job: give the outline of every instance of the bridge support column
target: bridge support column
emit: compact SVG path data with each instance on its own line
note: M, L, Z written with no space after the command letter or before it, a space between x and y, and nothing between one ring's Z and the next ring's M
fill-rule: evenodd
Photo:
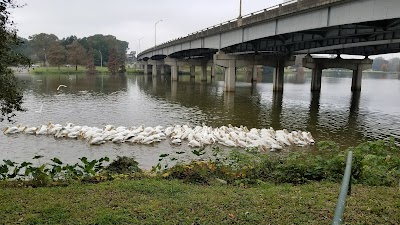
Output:
M359 68L362 66L358 66L357 70L353 70L352 84L351 91L353 92L357 92L361 91L362 77L362 68Z
M273 91L276 92L281 92L283 91L284 77L284 62L282 61L278 61L273 77Z
M252 77L251 81L253 82L257 82L258 76L258 66L256 65L254 65L252 69Z
M201 81L207 81L207 64L203 64L201 67Z
M225 68L225 78L224 91L227 92L234 92L235 90L236 84L236 64L235 60L229 60L229 67Z
M153 77L157 76L157 66L158 65L154 64L152 66L152 76L155 76Z
M317 92L321 91L321 81L322 73L322 69L321 69L317 66L316 68L312 70L312 74L311 91L313 92Z
M174 65L172 65L171 68L171 80L174 81L178 81L178 66Z
M215 77L215 75L216 65L214 64L212 64L211 69L211 78L214 77Z
M147 61L143 61L142 64L144 71L144 75L148 75L148 62Z
M343 68L353 70L353 75L351 91L355 92L360 91L361 89L362 72L363 70L371 68L372 64L372 60L367 58L363 59L343 59L339 57L333 59L321 58L313 58L310 56L306 56L303 60L303 66L313 70L313 75L311 91L320 91L321 87L321 75L323 69L334 68Z
M190 67L190 75L191 77L195 77L195 67L196 66L192 65Z
M161 75L165 75L165 65L161 65L160 72Z

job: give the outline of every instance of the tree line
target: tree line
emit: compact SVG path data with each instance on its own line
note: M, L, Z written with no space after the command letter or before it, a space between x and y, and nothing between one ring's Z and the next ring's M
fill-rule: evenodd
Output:
M372 69L372 70L376 71L393 72L400 72L400 58L398 58L398 57L387 60L382 57L378 57L373 60Z
M119 71L124 72L125 66L126 54L129 42L119 40L114 36L97 34L89 37L79 38L73 35L65 38L59 39L56 35L52 34L41 33L30 36L28 39L20 38L21 45L17 46L14 51L31 59L31 62L40 62L44 65L48 63L53 66L59 67L63 65L68 64L75 66L77 70L78 65L86 66L89 71L93 71L96 65L97 66L103 65L108 67L111 74L115 74Z

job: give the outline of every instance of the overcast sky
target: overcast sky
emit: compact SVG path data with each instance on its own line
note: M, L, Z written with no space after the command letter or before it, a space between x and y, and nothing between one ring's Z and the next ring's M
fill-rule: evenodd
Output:
M120 40L129 42L129 47L133 52L138 50L138 39L144 37L140 42L142 51L153 46L155 39L155 22L162 20L157 26L157 43L159 44L220 23L238 17L240 0L116 0L112 1L108 0L16 0L21 4L27 4L22 8L16 9L11 12L20 36L26 38L31 35L41 33L51 33L56 35L61 39L75 34L78 38L86 37L97 34L114 35ZM247 14L282 3L284 0L243 0L242 15Z
M141 50L154 46L155 22L162 20L157 26L157 43L164 42L219 23L235 18L239 15L239 0L116 0L112 1L108 0L17 0L22 4L26 3L25 8L13 10L13 17L17 23L16 27L19 31L19 36L27 38L31 35L41 33L53 33L61 39L74 34L79 38L90 36L96 34L110 34L115 36L120 40L128 41L130 50L137 50L139 38L144 37L141 41ZM243 15L282 3L284 0L243 0Z

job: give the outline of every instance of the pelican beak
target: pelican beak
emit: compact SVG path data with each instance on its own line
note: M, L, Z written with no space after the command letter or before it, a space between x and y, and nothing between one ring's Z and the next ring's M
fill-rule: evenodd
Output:
M7 127L3 129L3 133L7 133L5 132L10 128Z

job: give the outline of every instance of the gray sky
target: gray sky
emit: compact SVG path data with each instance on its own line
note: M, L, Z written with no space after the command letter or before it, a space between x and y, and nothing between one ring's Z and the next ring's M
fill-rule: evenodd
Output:
M164 20L157 25L157 43L164 42L178 37L185 36L190 33L237 17L239 13L239 0L116 0L112 1L108 0L18 0L19 4L26 3L25 8L13 10L13 17L17 23L16 27L19 31L19 36L27 38L31 35L41 33L52 33L61 38L74 35L80 38L98 34L110 34L130 43L129 48L136 51L138 47L138 39L144 37L141 41L141 50L154 46L154 31L155 21ZM282 3L284 0L243 0L243 15Z
M13 11L12 15L17 27L19 36L27 38L31 35L41 33L51 33L57 35L60 39L75 34L78 38L87 37L95 34L114 35L120 40L129 42L129 48L134 51L138 51L138 39L143 37L140 43L142 51L155 45L154 44L155 21L164 20L157 25L157 43L159 44L220 23L235 18L239 15L239 0L116 0L112 1L108 0L16 0L21 4L28 4L24 7ZM284 0L243 0L242 15L247 14L282 3ZM399 57L399 54L384 56L384 58Z

